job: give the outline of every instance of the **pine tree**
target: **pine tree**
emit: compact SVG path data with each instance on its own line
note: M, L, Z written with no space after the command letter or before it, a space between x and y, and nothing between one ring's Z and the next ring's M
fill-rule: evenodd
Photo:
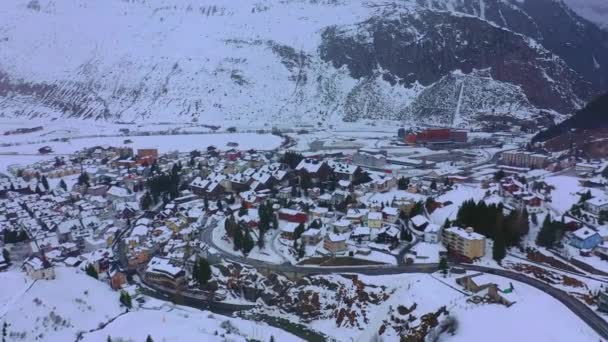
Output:
M205 285L207 285L208 281L210 280L212 275L212 271L209 262L204 258L199 258L197 262L198 266L198 271L197 280L199 284L201 287Z
M112 342L111 336L108 335L106 341L107 342Z
M7 249L3 249L2 251L2 255L6 263L10 263L10 254Z
M441 257L440 260L439 265L438 267L442 274L446 277L448 272L448 265L447 260L445 257Z
M198 260L194 262L192 272L192 278L195 282L199 282L198 281L200 277L199 265Z
M273 222L272 226L274 230L278 229L279 224L278 223L278 219L276 215L273 215Z
M433 190L437 190L437 184L436 180L433 179L430 185L430 189Z
M59 187L63 189L63 191L68 191L68 186L63 179L59 181Z
M298 250L298 260L303 258L305 255L306 250L305 247L306 247L304 243L301 243Z
M245 232L243 238L243 248L242 248L244 256L248 255L253 248L255 244L249 232Z
M242 229L240 225L235 223L234 228L234 234L233 238L234 246L234 250L240 250L243 248L244 238Z
M86 171L82 173L81 174L78 178L78 182L77 180L78 185L85 185L89 186L90 185L89 181L90 181L88 173Z
M149 334L146 339L146 342L154 342L151 336Z
M544 220L541 228L539 232L536 241L536 245L544 247L551 248L555 242L555 233L553 229L554 227L551 218L549 214L547 214Z
M85 270L86 274L93 278L98 279L99 277L97 272L95 268L92 264L89 264L86 268Z
M241 217L245 215L247 215L248 211L248 210L244 204L239 208L238 215L240 217Z
M140 206L142 210L148 210L152 204L152 198L150 194L150 192L146 191L144 195L142 197L140 201Z
M216 204L219 211L222 211L223 209L221 200L218 199Z
M132 307L132 301L130 296L127 292L123 291L121 291L120 296L120 303L129 309L133 308Z
M48 191L49 189L49 185L46 175L43 175L41 179L41 182L45 189L45 191Z
M263 249L265 245L264 237L265 233L265 230L263 229L259 229L259 232L257 244L259 249Z
M492 251L493 259L499 263L503 260L506 255L505 238L504 229L502 225L497 225L495 228L496 232L495 233L493 247Z

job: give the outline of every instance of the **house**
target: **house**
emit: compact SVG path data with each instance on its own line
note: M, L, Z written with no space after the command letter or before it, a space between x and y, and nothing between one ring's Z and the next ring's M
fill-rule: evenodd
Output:
M384 207L382 211L383 219L387 222L392 224L396 222L399 216L399 208L391 207Z
M55 279L55 273L53 265L43 256L42 257L36 256L32 256L24 262L23 267L28 276L35 280L46 280Z
M359 226L354 229L350 237L352 240L359 241L368 241L370 240L371 232L371 227L367 227Z
M351 221L354 224L363 224L364 222L367 217L368 211L367 209L348 209L347 213L345 217L346 219Z
M133 202L136 198L136 195L129 190L125 188L116 186L112 186L107 190L106 194L106 198L111 201Z
M382 243L394 245L398 243L399 241L400 234L400 230L396 227L392 226L385 226L387 227L383 228L377 236L376 239L377 242Z
M594 248L598 245L603 241L602 237L595 231L587 227L583 227L571 233L570 234L569 244L577 248L582 249L587 249L589 250Z
M281 208L278 212L278 217L280 220L284 220L288 222L301 223L306 223L308 219L307 214L303 212L287 208Z
M91 195L92 196L103 196L105 195L107 190L107 186L105 185L94 185L96 186L91 186L87 188L87 194Z
M469 227L465 229L458 227L451 227L443 230L442 239L444 244L448 249L448 251L467 260L472 260L478 258L480 258L485 255L485 250L486 240L484 236L474 232L473 228Z
M155 162L158 158L159 154L158 153L158 149L152 148L148 148L144 149L138 149L137 152L137 163L142 164L146 163L147 165L151 165L155 163Z
M440 241L441 233L441 228L440 226L436 224L431 223L426 226L426 227L424 231L424 241L430 243L437 243Z
M304 232L301 236L302 243L309 245L315 245L319 243L321 241L322 237L321 233L321 229L317 228L309 228L308 230L304 231Z
M349 232L351 229L351 225L352 225L351 221L344 219L340 219L340 220L333 222L332 225L334 229L334 232L338 233L342 233Z
M429 222L427 218L421 215L417 215L413 217L410 220L413 227L414 228L419 231L424 231Z
M145 280L153 284L168 288L175 289L182 288L186 283L185 271L180 267L178 267L170 263L169 259L158 257L153 257L148 264L145 271Z
M293 222L288 222L287 224L283 225L280 229L280 233L282 238L289 240L294 240L295 236L295 232L297 228L299 225L299 223Z
M122 289L123 285L127 283L127 278L125 273L121 271L117 264L112 264L109 269L108 273L110 281L111 288L115 290Z
M337 234L331 233L326 236L324 240L324 248L328 251L334 254L340 253L346 251L346 246L347 234Z
M295 171L301 176L305 173L309 174L313 182L316 183L327 180L331 174L332 170L328 164L324 162L314 159L305 158L296 166Z
M382 228L383 224L383 214L380 212L369 212L367 216L367 226L370 228L377 229Z
M604 197L593 197L585 202L585 209L590 212L598 216L601 211L603 211L608 210L608 199Z

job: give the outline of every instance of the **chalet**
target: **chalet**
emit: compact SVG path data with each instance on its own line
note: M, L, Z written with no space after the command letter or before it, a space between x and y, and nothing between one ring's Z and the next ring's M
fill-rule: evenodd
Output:
M352 223L350 220L342 219L332 223L333 228L335 233L345 233L351 231Z
M596 231L586 227L583 227L571 233L570 234L569 244L577 248L582 249L592 249L604 241L602 238Z
M347 213L345 217L346 219L350 221L354 224L363 224L366 219L368 214L368 210L366 209L348 209Z
M175 266L167 259L157 257L153 257L148 264L145 273L145 278L147 282L164 287L174 289L182 288L186 283L185 271L180 267Z
M608 211L608 199L604 197L593 197L585 202L585 209L591 213L597 215L602 211Z
M125 273L121 271L117 264L112 264L108 270L108 274L110 281L111 288L115 290L121 289L127 282L127 278Z
M339 162L331 162L328 163L337 179L350 182L354 182L362 179L363 175L362 169L358 166Z
M400 235L400 232L398 228L393 226L387 226L382 229L379 233L376 238L376 241L380 243L393 244L393 245L398 243Z
M396 222L399 216L400 211L399 208L391 207L386 207L382 209L383 220L391 224Z
M369 212L367 216L367 226L370 228L377 229L382 228L383 224L383 216L381 212Z
M130 202L135 201L136 197L136 195L129 190L125 188L117 186L112 186L107 190L106 194L106 198L111 201L117 201Z
M322 237L321 233L321 229L315 228L310 228L304 232L301 236L302 243L309 245L315 245L319 243L321 241Z
M287 224L283 225L280 229L280 233L282 238L289 240L294 240L295 236L295 232L297 228L299 225L299 223L293 222L288 222Z
M93 196L104 196L106 195L107 187L106 185L96 185L87 188L87 194Z
M278 217L280 220L284 220L288 222L297 223L306 223L308 219L308 217L306 213L299 211L287 208L283 208L278 211Z
M350 237L352 240L359 241L368 241L370 240L371 232L371 227L369 227L359 226L354 229Z
M53 265L44 257L33 256L28 259L24 262L23 267L25 271L32 279L37 280L46 280L55 279L55 271Z
M419 231L424 231L429 222L427 218L421 215L417 215L413 217L412 217L410 221L414 229L415 229Z
M346 246L347 234L332 234L327 235L324 240L324 244L323 247L328 251L333 254L337 254L346 251Z
M328 179L332 172L332 170L327 163L314 159L309 159L305 158L296 166L295 170L300 176L307 172L310 176L313 182L317 183Z
M430 223L425 227L424 232L424 241L430 243L437 243L440 241L441 235L441 226L440 226L436 224Z

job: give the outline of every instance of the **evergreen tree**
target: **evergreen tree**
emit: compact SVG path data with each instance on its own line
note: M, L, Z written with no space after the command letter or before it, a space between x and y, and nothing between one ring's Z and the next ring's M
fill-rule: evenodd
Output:
M410 182L408 178L402 177L398 179L398 189L401 190L407 190Z
M243 204L239 209L238 214L239 218L240 217L247 215L248 211L247 207Z
M120 303L129 309L133 308L132 307L132 301L130 295L125 291L121 291L120 296Z
M106 341L107 342L112 342L111 336L108 335Z
M295 239L299 239L305 230L305 227L303 223L300 223L296 228L294 232L294 237Z
M437 190L437 184L436 180L433 179L430 185L430 189L433 190Z
M493 259L499 263L503 260L506 255L505 236L503 227L502 222L498 222L495 228L496 232L495 233L493 247L492 251L493 255Z
M555 240L555 233L553 230L554 227L552 223L551 218L549 214L547 214L544 220L540 230L537 237L536 244L539 246L550 248L554 246Z
M152 198L149 191L146 191L142 197L140 201L140 206L142 210L148 210L152 204Z
M298 256L297 254L298 260L302 259L305 255L306 250L305 247L306 247L304 243L301 243L298 249Z
M10 260L10 255L7 249L3 249L2 251L2 255L6 263L10 263L11 259Z
M442 227L445 229L446 228L450 228L452 225L449 219L450 218L446 218Z
M61 179L59 183L60 188L61 188L65 191L67 191L67 185L63 179Z
M154 342L151 336L149 334L146 339L146 342Z
M86 268L85 270L86 274L96 279L98 279L98 274L95 268L92 264L89 264Z
M198 260L196 260L193 265L192 274L192 278L195 282L199 282L198 281L200 277L199 265Z
M440 268L439 269L445 278L446 277L448 272L448 265L447 260L445 257L441 257L440 260L438 268Z
M253 240L253 239L248 231L247 230L244 234L243 244L242 249L244 255L247 256L253 248L255 244Z
M212 275L212 271L209 262L204 258L198 258L197 262L196 262L198 270L197 273L197 281L200 287L206 286L209 280L210 280Z
M41 182L44 187L45 191L48 191L50 187L49 186L49 185L46 175L43 175L41 179Z
M261 229L259 229L259 232L257 244L259 249L263 249L265 245L264 237L265 233L265 230Z
M278 219L276 215L273 215L273 220L272 225L273 229L277 230L279 225L278 223Z
M90 186L90 182L89 184L90 178L87 172L85 170L84 172L80 174L77 181L78 185L84 186L82 185Z
M531 220L534 225L538 225L538 219L536 213L532 213L531 216Z
M234 250L242 250L243 246L244 238L242 229L240 224L235 224L234 227L233 238L234 246Z
M223 210L222 203L220 199L218 199L216 204L219 211L222 211Z

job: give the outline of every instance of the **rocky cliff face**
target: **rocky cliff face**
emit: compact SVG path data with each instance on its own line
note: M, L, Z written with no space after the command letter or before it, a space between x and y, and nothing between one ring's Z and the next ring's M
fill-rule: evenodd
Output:
M364 0L300 0L274 1L236 0L228 2L179 0L104 1L78 0L69 3L46 0L0 1L0 116L39 118L74 117L115 121L191 121L222 122L227 120L290 125L302 122L319 124L366 119L392 119L448 125L472 124L480 114L497 113L523 119L542 109L569 114L608 87L608 33L575 14L559 0L418 0L371 2Z
M533 40L504 28L492 25L480 18L428 10L407 11L397 6L388 6L382 13L364 22L346 27L332 27L325 30L321 47L321 57L336 67L347 66L352 76L358 79L368 79L381 70L385 80L394 85L410 87L417 83L433 88L454 88L454 82L443 78L458 69L463 75L471 75L476 80L469 83L460 81L466 101L471 101L471 93L483 92L488 88L500 88L489 103L470 104L468 109L473 111L494 109L502 100L523 108L531 106L553 109L559 112L570 112L579 107L595 93L596 87L571 68L563 59L547 50ZM437 111L441 117L444 111L455 113L457 98L461 95L460 90L448 89L448 98L453 103L446 103L443 96L428 97L415 102L409 109L417 117L426 117L430 112ZM476 75L478 70L485 70L486 82L480 82ZM597 85L603 80L597 79Z

